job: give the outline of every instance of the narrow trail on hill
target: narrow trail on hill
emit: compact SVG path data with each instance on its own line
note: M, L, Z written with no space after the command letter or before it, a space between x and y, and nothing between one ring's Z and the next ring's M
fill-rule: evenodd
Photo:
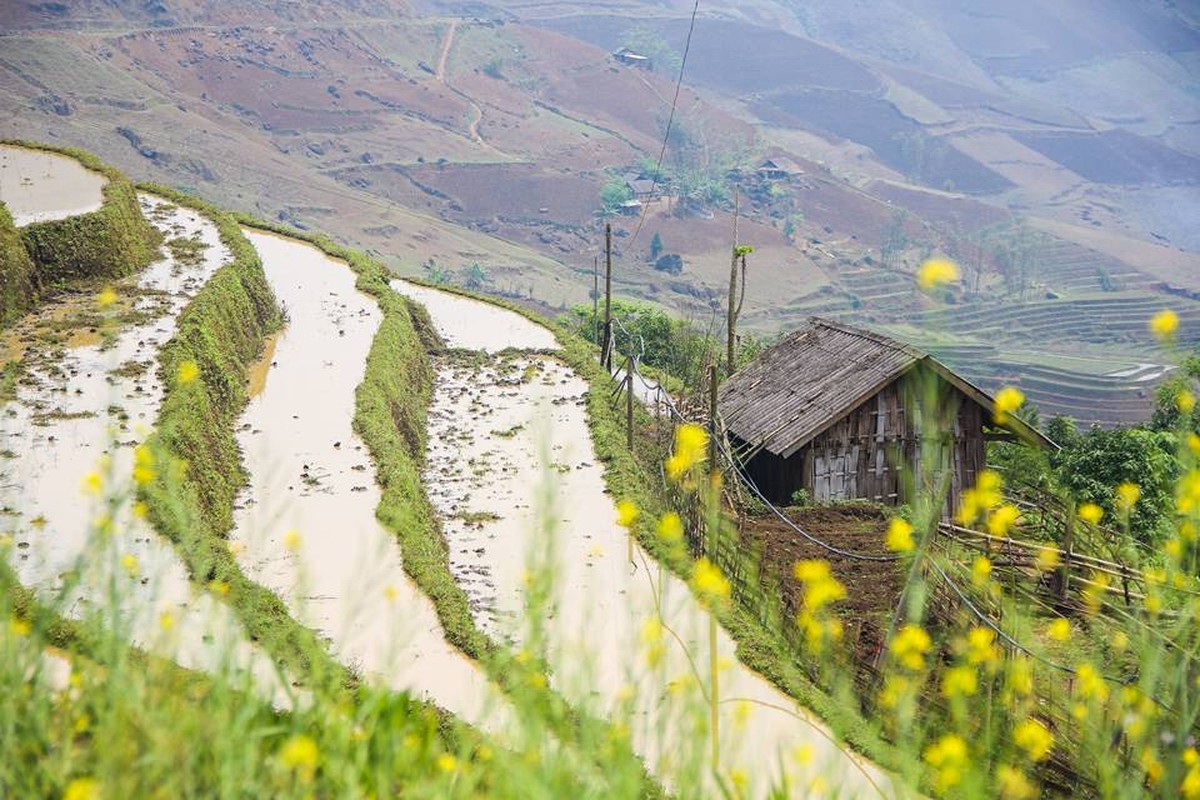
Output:
M550 331L512 312L488 304L395 280L393 287L424 305L449 347L481 351L475 360L449 354L434 359L437 372L430 416L425 482L449 545L451 570L468 596L477 624L492 637L527 644L531 629L525 606L531 568L539 567L554 578L553 600L545 615L547 651L554 687L579 708L629 725L634 747L668 788L706 771L705 700L709 671L709 616L684 582L659 567L618 525L614 499L607 493L587 422L588 383L554 355L557 343ZM877 796L889 782L876 767L834 745L824 726L766 680L736 661L734 641L721 629L717 642L719 681L722 774L744 776L749 796L763 796L772 782L787 774L792 789L808 790L818 781L846 796ZM646 639L658 620L670 631L657 646Z
M118 635L189 668L249 670L256 688L281 703L285 693L270 658L249 641L232 612L209 592L196 592L172 545L134 511L131 493L135 447L146 439L155 420L164 389L158 367L158 351L174 334L177 315L219 267L231 258L213 223L198 213L177 207L148 194L139 199L146 217L169 238L183 238L202 254L183 263L171 255L153 263L140 276L118 283L118 299L107 313L131 318L121 327L114 321L97 323L98 304L92 292L62 297L25 318L4 334L4 347L10 356L22 355L28 368L0 422L10 458L4 461L0 501L10 513L3 528L16 540L12 558L19 579L46 599L64 591L68 617L116 604Z
M447 643L432 604L404 573L399 545L375 517L381 495L368 449L353 428L356 388L364 376L367 356L382 316L374 300L355 289L356 277L347 265L302 242L248 229L244 231L261 255L266 276L289 316L288 325L275 342L264 380L240 420L238 436L251 482L239 499L231 542L247 575L280 594L295 618L330 638L335 657L388 686L422 696L491 733L512 728L509 707L478 666Z
M458 24L458 20L451 20L447 30L442 46L435 74L436 79L445 83L445 70L448 57L452 47Z

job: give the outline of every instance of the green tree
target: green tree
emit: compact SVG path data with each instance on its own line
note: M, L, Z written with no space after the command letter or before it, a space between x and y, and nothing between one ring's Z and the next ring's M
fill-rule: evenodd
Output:
M466 289L477 290L482 289L486 284L490 282L490 277L487 271L477 262L473 262L467 269L464 276L464 285Z
M611 214L617 212L621 205L631 199L634 196L623 178L614 177L603 186L600 196L604 212Z
M1160 528L1167 522L1173 505L1172 490L1178 471L1175 457L1176 441L1172 433L1125 427L1106 429L1096 426L1062 445L1062 449L1050 458L1058 484L1078 502L1092 502L1101 506L1109 519L1119 518L1114 502L1116 486L1128 482L1140 486L1141 496L1130 516L1130 533L1139 540L1152 545L1157 541Z
M673 77L678 74L682 60L680 53L670 46L665 39L647 26L639 25L624 32L620 39L621 45L635 52L650 57L652 70Z
M650 261L656 261L661 254L664 246L662 239L659 233L655 232L650 243L649 254Z

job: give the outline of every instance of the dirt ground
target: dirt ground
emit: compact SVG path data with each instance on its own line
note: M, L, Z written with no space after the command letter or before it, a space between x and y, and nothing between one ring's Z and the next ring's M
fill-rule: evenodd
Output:
M821 559L829 562L834 576L846 586L848 598L835 604L845 626L846 641L853 645L856 659L871 658L883 639L890 617L897 605L904 582L903 567L897 562L864 561L837 555L807 540L773 515L744 518L741 531L752 547L761 548L764 574L777 576L782 589L784 608L792 614L799 608L802 590L792 573L793 564L804 559ZM865 505L784 509L786 515L810 535L847 552L887 556L884 545L887 517L881 508Z

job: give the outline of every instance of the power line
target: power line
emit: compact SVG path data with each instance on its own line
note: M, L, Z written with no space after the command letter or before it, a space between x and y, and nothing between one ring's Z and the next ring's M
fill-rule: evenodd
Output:
M651 195L656 189L671 131L676 110L698 11L699 0L695 0L691 16L688 30L668 119L654 173L651 177ZM637 227L628 244L631 246L635 243L644 225L648 207L644 203Z

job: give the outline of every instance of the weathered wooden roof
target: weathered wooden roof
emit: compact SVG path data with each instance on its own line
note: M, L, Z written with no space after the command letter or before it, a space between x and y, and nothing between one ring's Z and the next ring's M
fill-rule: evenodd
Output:
M886 386L920 363L924 363L989 412L994 414L995 402L988 394L959 376L921 350L874 332L820 318L810 318L809 322L727 380L719 389L718 408L727 428L740 439L786 459ZM1053 446L1044 435L1014 417L1009 426L1025 437Z

